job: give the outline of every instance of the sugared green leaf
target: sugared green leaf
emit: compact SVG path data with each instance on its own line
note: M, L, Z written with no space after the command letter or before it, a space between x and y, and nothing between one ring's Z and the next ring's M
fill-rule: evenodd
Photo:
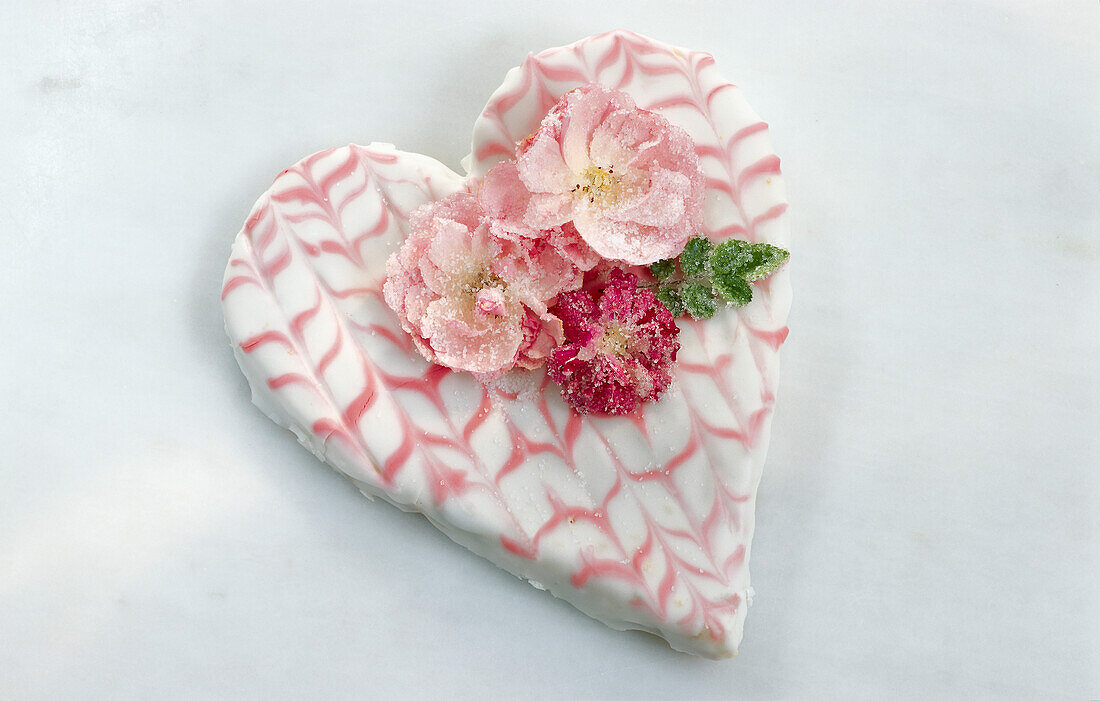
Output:
M654 293L658 300L669 310L673 317L678 317L682 315L685 310L683 302L678 291L672 287L661 287Z
M758 243L751 246L749 250L749 259L742 267L743 278L750 282L766 278L789 259L789 251L764 243Z
M681 268L685 276L704 275L707 271L707 265L713 246L707 238L702 236L690 238L679 258Z
M726 300L736 306L742 306L750 302L753 294L751 286L743 279L734 273L725 272L721 273L716 271L712 281L715 290Z
M663 280L674 274L676 263L675 259L665 259L649 265L649 270L657 280Z
M715 276L725 279L731 274L751 282L765 278L773 272L789 258L789 253L783 249L765 243L753 244L740 240L732 239L724 242L716 248L711 258L711 266Z
M731 276L736 277L743 277L743 270L750 260L752 244L746 241L734 239L730 239L723 242L716 247L711 257L711 267L715 276L725 279Z
M683 286L680 291L680 297L687 312L695 319L710 319L716 311L716 304L712 288L708 285L692 282Z

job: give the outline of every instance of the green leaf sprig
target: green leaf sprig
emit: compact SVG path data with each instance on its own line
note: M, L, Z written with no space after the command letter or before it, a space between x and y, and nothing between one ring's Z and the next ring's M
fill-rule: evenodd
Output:
M715 314L719 299L734 306L743 306L751 301L753 293L749 283L769 276L789 259L789 251L764 243L752 243L732 239L715 246L705 236L697 236L690 239L678 258L659 261L648 267L657 280L655 295L670 311L675 318L686 313L695 319L709 319Z

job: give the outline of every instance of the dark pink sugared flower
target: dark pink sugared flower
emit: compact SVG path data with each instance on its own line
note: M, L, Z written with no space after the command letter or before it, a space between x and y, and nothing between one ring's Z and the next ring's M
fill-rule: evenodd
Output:
M615 268L601 294L580 290L561 295L553 311L563 324L564 343L551 351L547 367L549 376L561 386L564 399L578 412L617 415L631 412L640 402L656 400L671 383L670 371L680 345L677 339L679 330L671 314L650 290L637 288L638 277Z
M513 231L546 231L570 222L586 244L601 257L640 266L676 256L701 225L705 180L691 137L659 114L638 108L627 93L591 83L567 93L546 116L537 130L518 145L516 160L497 165L486 175L478 194L484 209Z

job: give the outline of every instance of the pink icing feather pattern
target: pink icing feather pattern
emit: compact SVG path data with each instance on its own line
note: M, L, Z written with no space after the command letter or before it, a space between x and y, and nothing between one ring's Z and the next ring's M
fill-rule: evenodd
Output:
M529 57L493 96L476 125L469 183L432 159L382 146L349 146L313 155L282 174L257 204L234 244L222 291L227 328L257 405L319 457L352 479L366 493L423 513L452 539L614 627L643 629L663 636L674 648L716 658L732 655L740 641L749 589L747 565L754 519L754 499L766 448L789 298L786 270L758 286L753 303L701 323L681 320L680 348L672 385L662 399L623 417L587 417L571 412L543 371L528 371L485 388L468 375L424 362L381 297L387 258L403 241L413 209L475 185L492 165L508 157L561 95L580 84L599 82L629 91L641 107L657 111L692 134L707 180L704 230L714 241L730 236L786 245L786 208L778 166L763 125L733 86L720 79L708 54L684 52L627 32L613 32Z

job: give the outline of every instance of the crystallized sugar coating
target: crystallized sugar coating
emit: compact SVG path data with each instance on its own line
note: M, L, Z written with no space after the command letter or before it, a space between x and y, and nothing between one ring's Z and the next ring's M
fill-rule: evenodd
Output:
M649 290L637 288L637 276L615 268L610 274L610 280L597 301L591 292L581 290L562 295L556 310L563 324L565 343L551 352L548 367L550 378L562 385L563 398L581 413L625 414L635 409L639 402L656 400L671 382L671 369L680 346L678 339L679 329L667 308Z
M559 227L556 227L547 232L547 237L551 244L556 248L580 270L586 272L595 268L602 260L599 254L594 251L584 240L577 231L572 222L568 222Z
M473 194L460 192L415 210L410 217L410 231L400 250L389 258L383 294L387 303L399 316L403 329L412 336L417 348L429 361L488 377L505 371L516 365L529 368L540 366L561 336L560 323L546 307L561 292L579 288L583 273L545 239L497 236Z
M502 163L488 172L478 194L486 210L512 230L545 230L571 221L582 239L600 256L640 266L677 255L691 235L701 227L705 180L690 135L658 114L637 108L628 93L591 83L567 93L546 116L538 129L520 143L515 162Z

